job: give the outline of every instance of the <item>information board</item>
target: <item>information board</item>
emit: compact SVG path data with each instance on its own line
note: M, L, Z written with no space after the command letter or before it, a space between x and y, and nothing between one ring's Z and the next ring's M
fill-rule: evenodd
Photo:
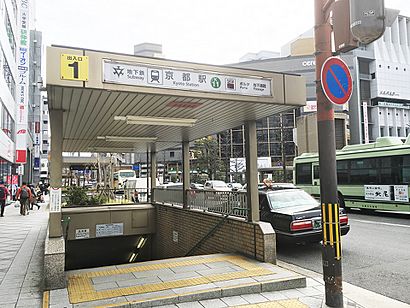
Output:
M123 223L115 223L111 224L97 224L96 227L96 237L103 237L114 236L123 235Z
M50 197L49 201L50 207L50 213L54 213L61 212L61 195L62 193L61 188L50 188Z

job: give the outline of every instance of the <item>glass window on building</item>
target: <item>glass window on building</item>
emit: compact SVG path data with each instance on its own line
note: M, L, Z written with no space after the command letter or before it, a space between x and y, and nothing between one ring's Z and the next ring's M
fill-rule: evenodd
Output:
M257 140L258 144L262 142L264 143L268 142L268 137L267 130L257 130Z
M292 127L293 129L294 125L294 117L293 113L288 113L290 114L283 114L283 126L286 127Z
M285 155L288 157L291 156L295 156L296 152L295 144L292 142L285 142L284 147L285 151Z
M14 98L15 96L15 90L16 86L15 81L12 74L10 67L5 57L4 52L2 49L2 56L3 68L3 72L4 78L11 93Z
M281 141L281 130L279 129L270 129L269 132L269 136L270 142L277 142Z
M280 117L277 115L273 115L275 116L270 116L268 119L269 123L269 127L272 128L276 127L280 127Z
M12 167L11 163L5 160L3 160L0 156L0 179L4 181L4 183L6 183L10 182Z
M257 156L260 157L265 157L269 156L268 147L268 143L264 143L258 142L257 152Z
M6 9L5 19L6 33L7 31L8 38L14 59L16 56L16 43L14 35L10 21L9 15Z
M267 126L267 118L262 118L264 119L257 120L256 123L256 127L257 129L266 128Z
M285 128L287 129L283 129L283 139L284 141L293 142L293 128Z
M243 145L234 145L233 148L233 156L234 158L245 157L243 147Z
M279 143L270 143L270 156L275 157L280 157L282 156L281 151L281 144Z
M244 142L243 135L243 131L241 130L232 130L232 142L235 144L239 144Z
M1 105L1 128L6 135L12 140L14 141L14 131L15 123L11 116L2 102L1 101L0 107Z

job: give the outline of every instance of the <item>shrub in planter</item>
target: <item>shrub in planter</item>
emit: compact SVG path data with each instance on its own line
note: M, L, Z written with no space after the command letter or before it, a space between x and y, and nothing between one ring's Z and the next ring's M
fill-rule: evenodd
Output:
M88 201L88 197L84 188L73 186L75 187L69 187L66 193L66 197L67 203L68 206L77 205L87 205Z

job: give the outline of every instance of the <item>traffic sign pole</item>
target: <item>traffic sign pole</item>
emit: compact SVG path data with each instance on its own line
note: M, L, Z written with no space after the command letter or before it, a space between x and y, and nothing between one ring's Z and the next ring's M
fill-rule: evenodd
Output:
M331 307L343 307L342 278L340 236L339 209L337 191L336 158L336 148L333 104L327 98L322 89L321 82L321 69L326 60L332 56L331 41L331 26L329 22L330 14L330 7L334 0L315 0L315 37L316 59L316 83L318 138L319 152L320 191L322 208L323 236L322 255L323 269L323 273L325 285L325 296L326 304Z

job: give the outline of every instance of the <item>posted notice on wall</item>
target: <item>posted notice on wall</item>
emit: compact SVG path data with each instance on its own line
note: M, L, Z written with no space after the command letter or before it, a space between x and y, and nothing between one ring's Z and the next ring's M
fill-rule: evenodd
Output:
M123 235L123 223L115 223L111 224L97 224L96 227L96 237L101 237L116 236Z
M49 200L50 208L50 213L54 213L61 212L61 200L62 192L61 188L52 188L51 186L50 193L50 202Z
M88 239L90 236L90 229L86 228L82 228L84 229L76 229L75 232L75 239Z

